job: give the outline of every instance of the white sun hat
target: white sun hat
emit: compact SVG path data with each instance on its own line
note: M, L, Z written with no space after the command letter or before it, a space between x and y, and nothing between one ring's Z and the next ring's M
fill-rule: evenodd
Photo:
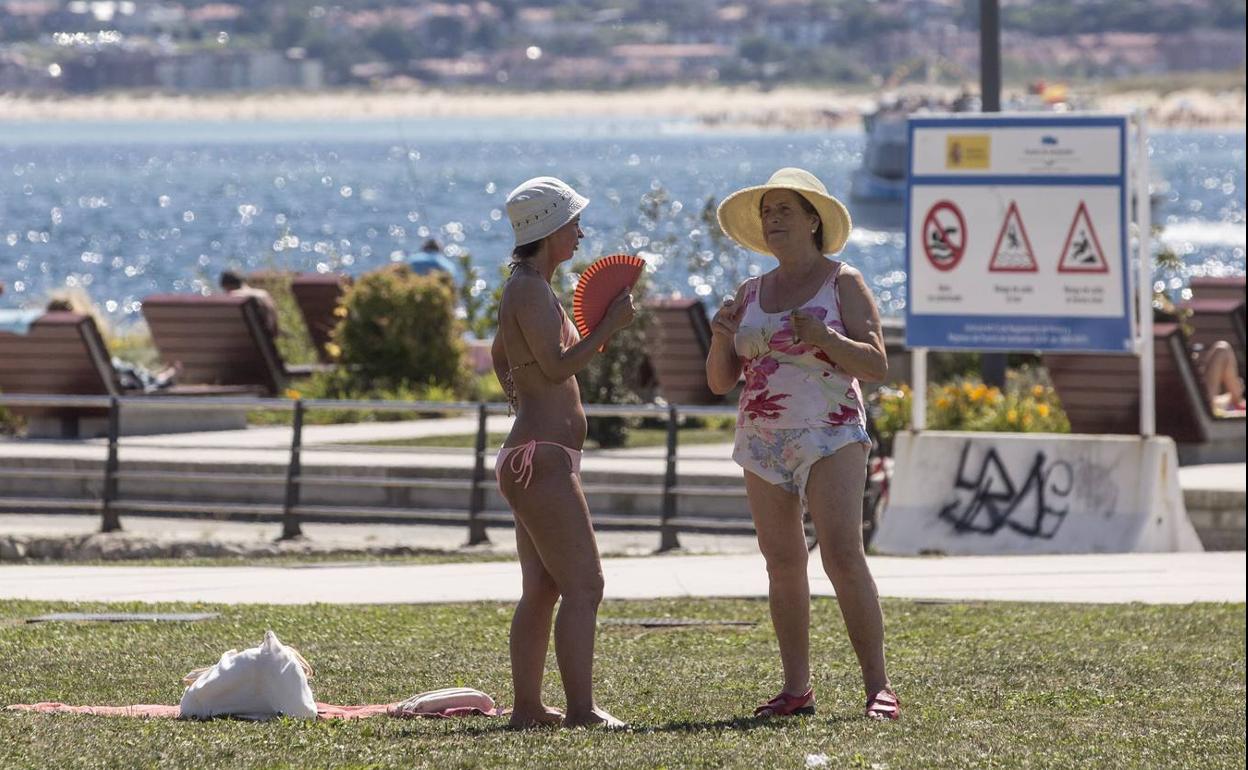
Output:
M821 220L823 231L823 242L819 248L823 254L835 254L844 247L852 227L851 218L845 206L837 199L829 194L825 186L811 173L802 169L789 167L776 171L766 184L742 189L730 194L718 207L717 216L721 229L734 241L752 251L764 254L772 253L765 240L760 209L763 196L771 190L786 189L796 192L813 205Z
M515 247L537 241L551 234L574 219L589 203L589 199L582 196L561 180L553 177L545 176L527 180L514 189L507 197L506 208L515 236Z

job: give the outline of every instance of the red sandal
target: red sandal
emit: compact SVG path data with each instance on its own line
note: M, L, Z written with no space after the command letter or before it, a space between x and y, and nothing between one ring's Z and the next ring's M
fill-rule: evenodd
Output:
M754 714L756 718L762 718L776 716L811 715L815 714L815 701L812 687L800 695L793 695L783 692L755 709Z
M901 704L900 700L891 687L885 687L868 700L865 713L867 718L879 720L895 721L900 719L900 710Z

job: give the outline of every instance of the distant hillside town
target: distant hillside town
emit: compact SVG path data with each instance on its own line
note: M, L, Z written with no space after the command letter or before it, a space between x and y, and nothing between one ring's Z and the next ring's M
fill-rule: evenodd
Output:
M622 0L483 0L432 2L257 0L249 2L147 2L143 0L0 0L0 92L91 93L122 89L172 92L310 90L339 87L389 88L475 86L523 90L536 88L605 89L673 83L828 83L880 85L916 77L942 82L972 81L978 74L978 0ZM1113 78L1204 71L1243 71L1245 60L1245 3L1241 0L1001 0L1003 65L1007 80Z

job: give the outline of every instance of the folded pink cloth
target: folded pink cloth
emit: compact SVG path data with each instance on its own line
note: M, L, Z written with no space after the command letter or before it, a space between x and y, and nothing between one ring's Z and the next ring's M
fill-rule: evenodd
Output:
M471 716L500 716L503 712L498 709L451 708L436 712L417 713L399 708L403 702L387 704L371 704L352 706L341 706L317 702L317 719L355 719L384 715L399 718L449 718ZM76 706L55 702L42 702L34 704L19 704L6 706L5 710L60 714L84 714L98 716L178 719L181 711L177 705L144 704L125 706Z

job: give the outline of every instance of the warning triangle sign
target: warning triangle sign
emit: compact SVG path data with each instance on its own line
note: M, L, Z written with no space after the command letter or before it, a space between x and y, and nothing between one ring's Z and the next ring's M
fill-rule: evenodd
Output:
M1038 268L1037 262L1016 203L1011 201L1001 230L998 236L989 267L990 272L1036 272Z
M1089 216L1085 202L1080 201L1058 264L1058 271L1066 273L1072 272L1105 273L1109 270L1107 261Z

